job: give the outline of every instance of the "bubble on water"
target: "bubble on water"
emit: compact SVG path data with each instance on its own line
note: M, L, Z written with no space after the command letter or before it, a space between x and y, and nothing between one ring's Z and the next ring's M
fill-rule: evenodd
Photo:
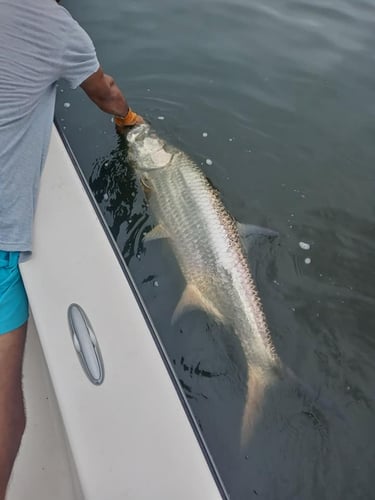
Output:
M306 263L304 264L308 264L307 265L311 263L311 258L307 257L309 258L305 258L304 262Z
M141 259L141 255L138 253L136 256L136 257L139 261Z
M214 163L213 162L211 159L207 158L206 160L206 164L210 166Z
M155 287L159 287L159 282L155 280L153 283L154 288Z
M310 244L302 241L300 241L299 244L300 248L307 251L308 250L310 249Z
M63 93L64 91L64 89L60 89L60 92Z
M107 193L104 193L103 197L104 201L108 201L109 199L109 197Z
M147 88L147 92L150 92L152 90L149 88Z
M233 141L233 138L229 138L228 141L231 142Z
M64 108L70 108L71 104L68 102L66 102L62 105L64 105Z
M165 117L163 116L158 116L157 119L160 120L165 120Z
M203 132L202 135L203 137L207 137L208 135L208 133L207 132Z

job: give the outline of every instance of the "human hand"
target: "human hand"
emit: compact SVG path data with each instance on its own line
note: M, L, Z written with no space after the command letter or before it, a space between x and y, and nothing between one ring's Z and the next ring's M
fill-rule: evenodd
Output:
M129 110L126 116L124 117L120 116L116 116L114 117L114 121L116 128L117 132L123 132L127 130L128 128L136 125L145 123L145 122L142 116L137 114L129 108Z

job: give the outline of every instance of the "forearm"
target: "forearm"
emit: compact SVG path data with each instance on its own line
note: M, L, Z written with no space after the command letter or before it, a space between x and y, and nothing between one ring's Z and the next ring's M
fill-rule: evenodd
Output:
M125 116L128 112L129 106L125 97L111 76L105 74L100 67L97 73L88 78L81 86L92 101L103 111L114 115Z
M103 111L115 115L115 122L117 129L121 131L126 129L128 127L143 123L145 122L142 117L129 109L129 106L125 97L120 90L111 76L105 74L100 66L98 70L84 81L81 86L91 100Z
M129 106L125 97L117 85L112 77L108 75L104 75L104 79L105 79L108 90L101 95L99 95L94 98L92 98L99 108L103 111L114 115L125 116L128 112Z

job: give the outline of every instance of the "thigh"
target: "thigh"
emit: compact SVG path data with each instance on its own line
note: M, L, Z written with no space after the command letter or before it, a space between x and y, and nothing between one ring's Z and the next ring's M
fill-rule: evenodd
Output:
M18 265L18 260L19 256L18 252L10 252L0 251L0 408L15 397L19 397L22 375L22 366L28 311L28 304L25 290L23 284ZM6 411L6 407L2 408Z

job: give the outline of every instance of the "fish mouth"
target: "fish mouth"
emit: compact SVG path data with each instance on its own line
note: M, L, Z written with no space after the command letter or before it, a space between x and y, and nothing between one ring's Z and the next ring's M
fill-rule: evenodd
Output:
M134 126L127 134L127 140L129 144L133 144L137 142L143 141L148 133L149 133L150 127L148 124L141 124Z

